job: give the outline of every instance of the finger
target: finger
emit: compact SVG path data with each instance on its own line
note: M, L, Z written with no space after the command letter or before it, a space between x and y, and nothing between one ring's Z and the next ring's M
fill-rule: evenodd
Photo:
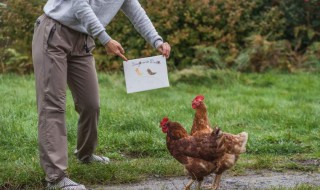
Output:
M163 53L162 51L163 56L167 57L167 50L165 49L163 49Z
M166 58L169 58L170 56L170 51L168 50L166 54Z
M162 48L162 52L161 52L164 56L166 54L166 50L164 46Z
M165 56L167 58L169 58L169 51L166 51Z
M121 53L124 54L125 52L122 46L120 44L119 48Z
M128 61L128 60L123 54L119 52L117 55L123 59L123 60Z
M167 59L169 56L169 52L170 52L169 48L167 44L165 44L163 50L163 54Z
M169 54L171 50L171 46L168 44L167 43Z
M166 50L166 58L169 58L169 52L170 51Z
M116 47L119 51L120 50L121 53L125 53L124 49L120 43L116 41L115 42Z
M108 53L111 55L119 55L117 54L121 52L117 49L110 49L110 51Z
M168 54L167 52L168 57L166 58L169 58L170 57L171 47L168 43L167 45L168 47Z
M158 49L158 50L162 55L163 53L163 49L161 45Z

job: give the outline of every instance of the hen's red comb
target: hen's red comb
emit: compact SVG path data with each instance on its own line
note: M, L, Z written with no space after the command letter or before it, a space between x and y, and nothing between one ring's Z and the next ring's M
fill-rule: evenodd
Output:
M204 100L204 96L202 95L198 95L193 99L198 101L200 101L198 100L203 101Z
M160 123L160 126L164 126L169 120L168 117L164 117Z

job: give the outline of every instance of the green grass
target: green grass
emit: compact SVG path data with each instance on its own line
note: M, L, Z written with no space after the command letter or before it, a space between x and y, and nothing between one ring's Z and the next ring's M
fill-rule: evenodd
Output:
M158 127L159 121L166 116L183 124L187 130L191 128L194 112L191 108L191 100L198 94L203 94L208 108L210 120L213 125L217 124L225 131L233 133L247 131L249 135L247 154L243 155L236 166L232 171L236 174L241 173L247 169L268 169L278 171L286 170L319 171L319 166L308 161L316 160L319 164L320 150L320 75L304 73L290 74L269 73L263 74L242 74L230 71L223 71L203 70L199 67L188 70L170 73L171 87L150 91L126 95L124 80L122 74L99 74L101 109L99 128L99 143L96 153L109 156L112 160L112 164L104 166L98 165L82 165L78 164L72 153L75 147L78 114L75 112L70 91L67 97L67 123L69 150L69 166L68 173L72 178L85 184L101 184L120 183L138 181L151 176L176 176L183 175L183 169L169 154L165 145L165 136ZM0 75L0 171L0 188L32 189L43 188L44 182L44 175L39 165L37 138L37 119L34 84L34 76Z

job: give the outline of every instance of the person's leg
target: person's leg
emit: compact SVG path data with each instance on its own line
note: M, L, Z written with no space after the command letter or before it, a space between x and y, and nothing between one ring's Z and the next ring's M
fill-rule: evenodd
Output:
M100 111L99 92L97 76L95 66L94 58L90 51L87 51L89 47L91 50L94 45L93 39L85 35L83 35L79 38L77 47L74 48L68 61L68 85L72 93L75 105L75 110L79 113L78 128L78 134L76 155L79 160L83 162L90 162L91 160L97 144L97 129ZM83 47L88 46L88 48Z
M46 174L46 179L48 182L52 182L62 178L65 176L65 171L67 168L67 138L65 124L65 100L67 81L67 68L66 54L62 51L52 52L50 44L56 39L56 22L43 15L37 20L32 44L33 67L34 66L36 85L37 99L38 113L39 117L38 124L38 134L40 159L41 165Z
M38 123L38 127L40 163L46 175L46 180L48 183L47 189L73 189L82 190L86 188L82 185L74 182L66 177L65 172L67 168L67 163L68 159L67 154L67 138L65 122L65 110L67 79L67 56L70 46L64 38L61 32L61 25L57 22L43 15L36 21L32 47L32 52L36 83L37 101L39 119Z

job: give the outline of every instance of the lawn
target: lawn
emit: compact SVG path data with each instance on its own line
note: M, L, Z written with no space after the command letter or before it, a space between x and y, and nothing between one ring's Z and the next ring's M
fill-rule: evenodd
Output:
M67 97L67 124L69 148L69 166L68 173L71 178L84 184L99 184L122 183L143 180L150 176L158 176L163 177L184 175L182 167L168 153L165 144L165 136L159 128L159 121L165 116L181 123L190 131L193 119L194 111L191 107L191 100L198 94L204 95L208 110L211 124L220 126L223 131L234 133L245 131L249 133L249 140L246 154L241 157L237 165L232 170L232 174L238 174L248 169L266 169L279 171L292 170L312 171L319 172L319 165L309 163L319 163L320 149L320 75L307 73L286 74L282 73L246 74L229 71L213 71L195 67L189 70L170 72L170 79L171 87L145 92L130 94L126 94L123 74L99 74L101 106L99 129L99 143L96 153L108 156L112 159L112 163L104 166L94 164L88 165L80 165L73 155L76 141L77 117L70 92ZM33 75L24 76L12 75L0 75L0 153L0 189L39 189L44 187L44 175L39 164L37 138L37 118Z

